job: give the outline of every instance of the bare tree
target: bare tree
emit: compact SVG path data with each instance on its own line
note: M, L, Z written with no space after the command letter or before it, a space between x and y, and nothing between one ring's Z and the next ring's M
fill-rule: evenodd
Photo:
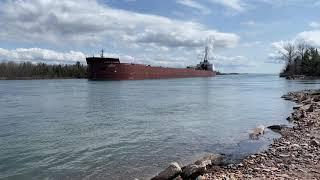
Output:
M282 50L277 51L281 54L281 59L285 61L286 63L291 64L292 64L292 63L297 56L298 55L296 47L294 43L288 42L284 44L283 43Z
M303 60L304 58L305 52L308 51L306 50L310 48L310 46L305 40L301 40L297 42L297 52L301 59Z

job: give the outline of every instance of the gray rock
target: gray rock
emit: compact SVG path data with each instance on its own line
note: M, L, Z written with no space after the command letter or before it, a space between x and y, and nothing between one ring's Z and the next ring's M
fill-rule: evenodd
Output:
M283 95L281 98L285 99L283 100L288 100L289 101L293 99L290 95Z
M174 162L172 163L171 163L169 167L167 167L164 171L160 172L157 176L154 177L150 180L171 180L175 178L181 174L182 170L178 163Z
M318 95L314 97L313 100L313 101L318 102L320 101L320 96Z
M320 91L318 90L313 90L315 91L311 92L311 95L316 96L320 95Z
M260 171L262 169L255 167L257 168L253 168L254 171Z
M271 172L271 170L269 169L262 169L262 171L267 172Z
M203 176L199 176L195 179L198 180L204 180L207 179Z
M279 154L279 157L283 158L287 158L291 156L290 155L284 154Z
M295 149L300 149L301 148L300 145L297 144L293 144L289 146L290 148Z
M318 141L314 139L312 139L310 143L312 146L320 146L320 145L319 141Z
M302 105L297 105L293 107L294 110L302 108Z
M311 112L315 111L314 110L314 106L310 104L308 104L303 106L300 108L300 109L304 111Z
M194 163L196 165L208 166L215 165L221 165L223 162L224 156L220 154L210 154L203 157L203 158L199 160Z
M276 176L280 177L285 178L290 178L290 176L286 174L279 174Z
M192 165L185 166L182 171L181 176L184 179L194 179L201 175L202 175L207 171L206 166L201 165L191 164Z
M282 129L288 127L285 125L271 125L273 126L268 126L267 128L272 130L273 131L281 131Z
M256 127L258 128L253 129L251 133L249 134L249 138L253 140L258 140L265 132L265 128L262 124L261 126Z
M178 176L173 179L174 180L183 180L181 176Z

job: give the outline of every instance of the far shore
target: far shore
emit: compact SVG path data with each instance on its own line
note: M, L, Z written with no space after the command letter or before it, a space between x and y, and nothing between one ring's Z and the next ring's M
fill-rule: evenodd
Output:
M234 75L247 74L245 73L225 73L217 72L217 75Z
M66 77L0 77L0 80L50 80L59 79L57 80L62 79L85 79L87 78L82 78Z

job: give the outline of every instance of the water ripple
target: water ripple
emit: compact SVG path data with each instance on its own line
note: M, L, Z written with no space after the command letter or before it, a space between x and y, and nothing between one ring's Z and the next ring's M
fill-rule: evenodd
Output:
M160 169L166 167L172 160L185 164L197 158L206 153L219 152L231 155L232 159L237 159L249 153L258 151L266 147L276 135L269 133L258 143L248 140L248 130L261 124L268 125L276 123L286 123L285 119L291 110L293 103L281 100L280 96L289 91L310 88L319 88L319 81L286 81L273 75L242 75L238 76L220 76L213 78L198 78L159 80L108 82L95 82L84 80L45 80L23 81L0 81L0 179L129 179L148 179Z

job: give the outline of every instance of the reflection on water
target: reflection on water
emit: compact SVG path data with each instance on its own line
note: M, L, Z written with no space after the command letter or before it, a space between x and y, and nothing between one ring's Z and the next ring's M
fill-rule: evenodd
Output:
M319 81L288 81L272 75L240 75L238 76L220 76L213 78L199 78L160 80L99 82L83 80L45 80L23 81L0 81L0 178L17 179L80 179L84 178L95 179L107 178L112 179L121 179L148 178L167 165L172 161L187 163L205 153L216 152L231 154L234 159L266 147L276 135L270 131L258 142L248 140L248 131L259 125L268 125L284 123L291 110L293 104L279 98L288 91L312 88L319 88Z

